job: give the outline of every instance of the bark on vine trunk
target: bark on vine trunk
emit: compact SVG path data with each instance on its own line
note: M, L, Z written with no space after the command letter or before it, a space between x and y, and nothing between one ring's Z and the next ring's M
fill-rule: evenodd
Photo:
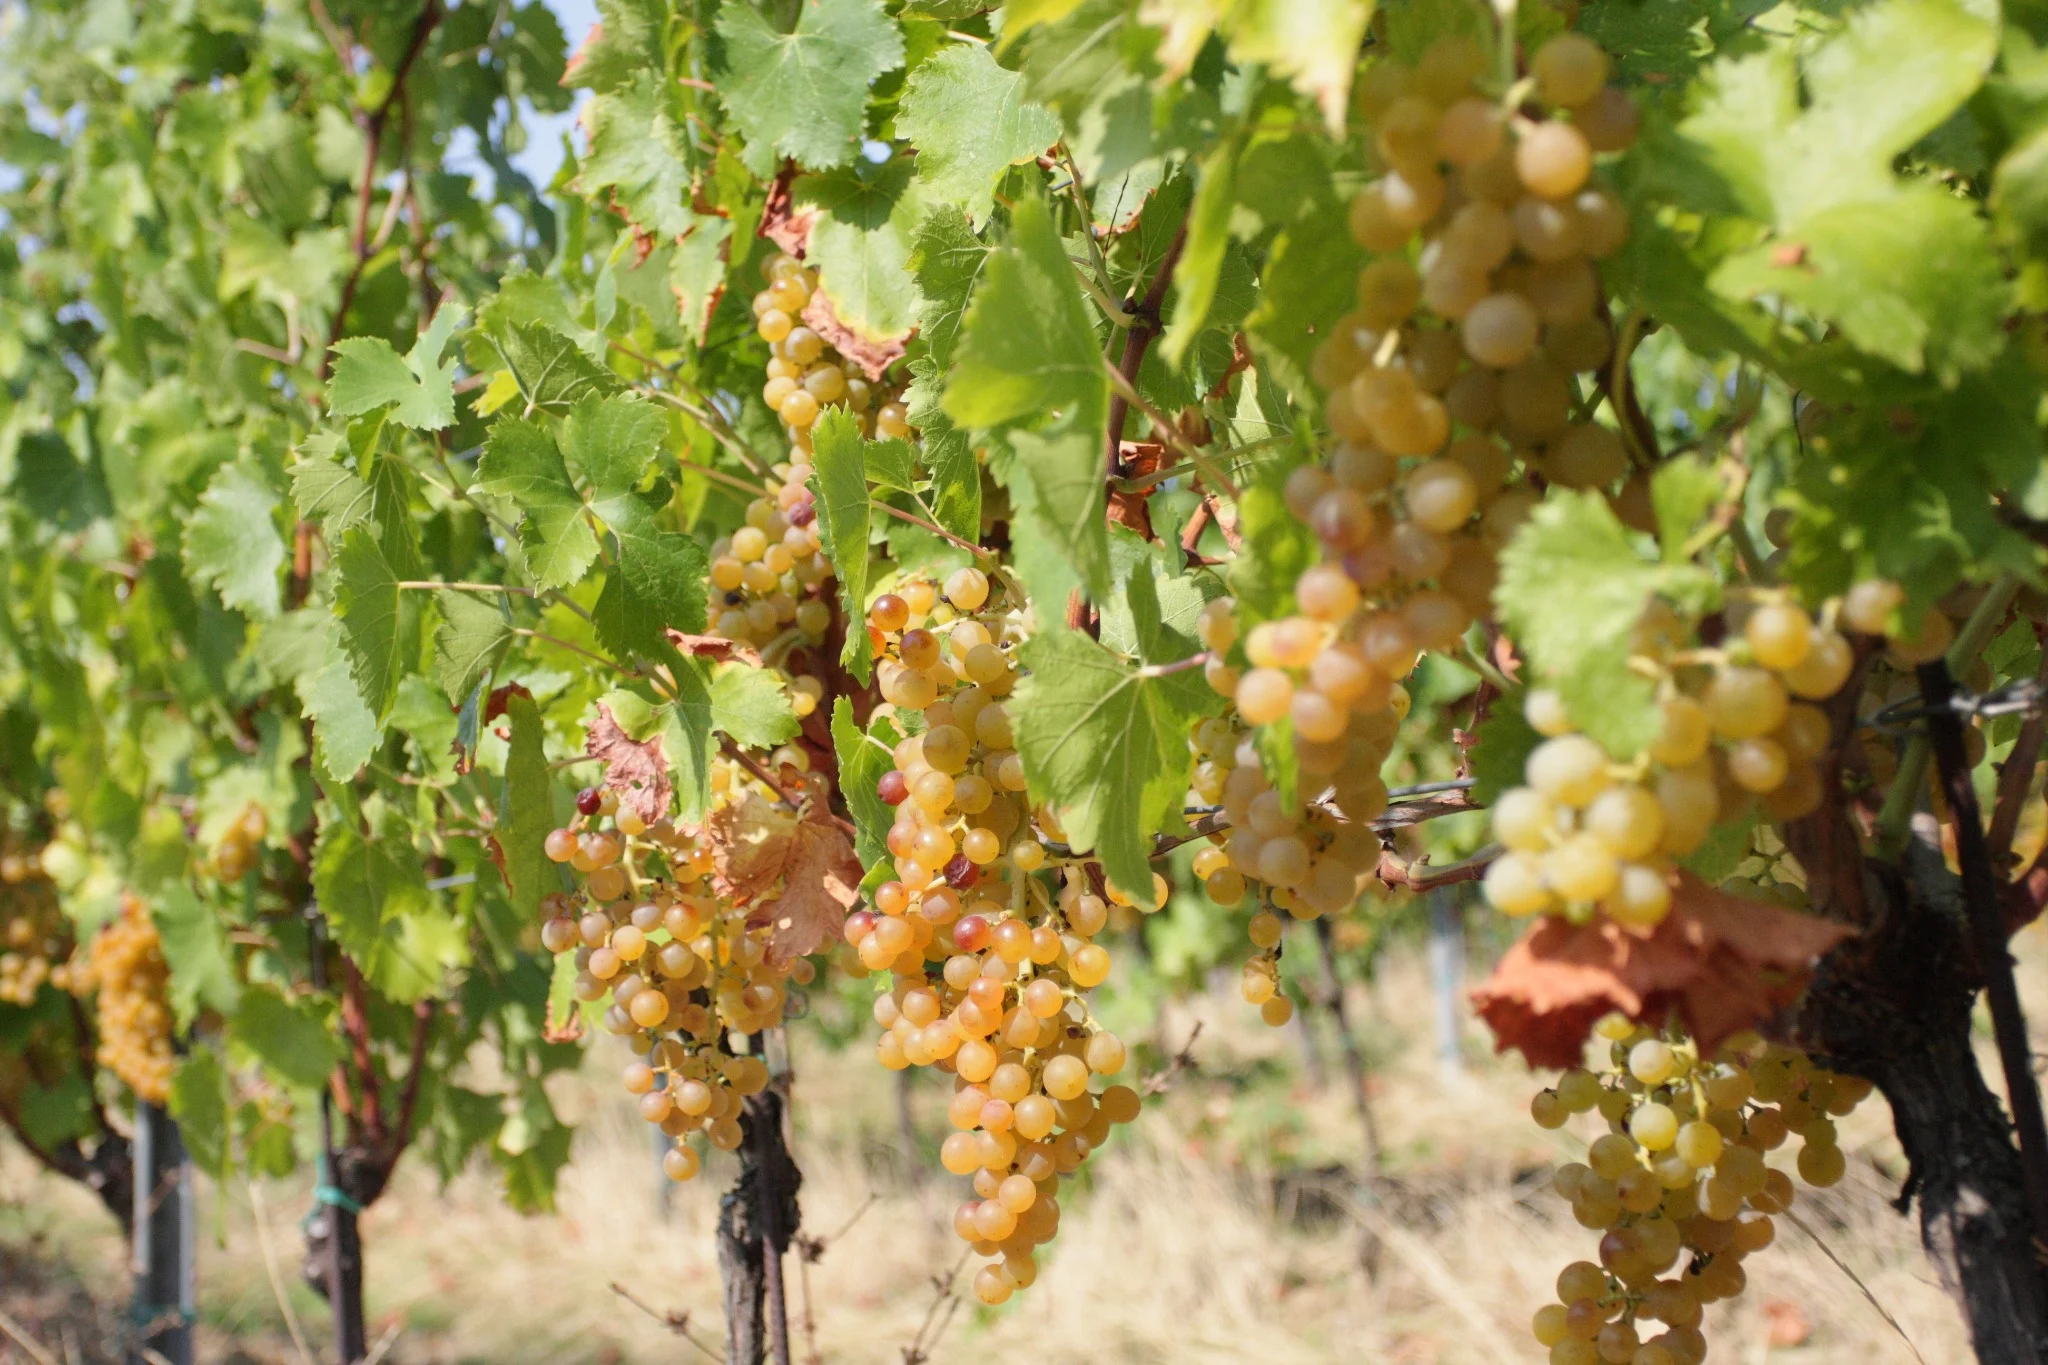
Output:
M746 1099L740 1122L744 1137L737 1151L741 1167L732 1187L722 1196L717 1241L727 1327L727 1365L761 1365L772 1356L778 1365L787 1365L789 1358L786 1304L782 1284L781 1265L799 1227L797 1192L802 1179L784 1141L781 1096L773 1088Z
M1916 841L1902 867L1865 863L1866 931L1824 959L1794 1025L1795 1039L1838 1069L1870 1079L1888 1099L1911 1170L1898 1204L1902 1212L1917 1199L1924 1247L1944 1285L1961 1308L1981 1365L2048 1365L2048 1288L2028 1212L2020 1158L2006 1113L1983 1079L1971 1042L1970 1014L1978 986L1960 888L1936 849Z

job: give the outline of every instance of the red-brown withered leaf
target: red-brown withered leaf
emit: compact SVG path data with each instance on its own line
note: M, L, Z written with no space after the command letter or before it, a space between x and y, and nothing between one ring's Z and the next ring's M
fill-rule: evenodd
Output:
M597 719L587 730L586 753L605 764L604 785L617 793L620 806L634 811L649 825L667 816L674 791L661 739L658 734L644 741L634 741L618 724L609 707L600 702Z
M801 822L793 832L783 870L785 887L780 895L758 907L749 917L749 927L770 926L768 959L778 967L815 952L841 935L847 914L858 899L863 870L848 835L821 814Z
M1804 987L1816 958L1853 932L1849 927L1719 891L1685 871L1674 879L1672 905L1664 920L1651 931L1626 929L1601 916L1581 925L1546 916L1505 954L1488 981L1473 993L1474 1005L1495 1033L1498 1051L1518 1047L1533 1066L1577 1066L1593 1023L1615 1011L1638 1021L1660 1023L1675 1009L1704 1051L1788 1006Z

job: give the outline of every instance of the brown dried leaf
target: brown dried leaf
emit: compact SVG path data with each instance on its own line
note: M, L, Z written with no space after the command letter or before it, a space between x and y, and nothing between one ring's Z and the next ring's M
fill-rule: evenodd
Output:
M798 823L795 815L755 792L749 792L743 799L715 810L705 822L701 834L712 846L714 891L723 899L738 902L751 902L773 889L782 876L791 853Z
M841 935L847 913L858 900L863 870L847 834L821 815L797 825L784 866L785 887L781 895L757 908L749 918L749 927L771 926L767 956L778 966L815 952Z
M905 344L910 332L900 337L876 339L865 336L842 321L833 307L827 292L822 286L812 294L801 315L804 323L830 343L846 361L858 366L870 381L878 381L893 363L905 353Z
M1849 927L1731 895L1681 871L1675 879L1671 910L1653 931L1628 930L1600 916L1581 926L1547 916L1508 951L1487 983L1473 993L1476 1008L1495 1033L1498 1051L1518 1047L1533 1066L1576 1066L1593 1023L1613 1011L1638 1021L1660 1023L1674 1008L1704 1050L1783 1009L1799 996L1816 958L1853 933Z
M666 633L669 640L684 654L708 659L717 662L741 661L757 668L761 666L761 656L751 645L722 637L690 634L669 628Z
M620 805L636 812L649 825L667 816L674 792L660 736L656 735L645 741L634 741L618 724L608 705L598 704L598 719L587 730L586 754L605 763L604 785L618 793Z
M758 232L790 254L801 258L806 254L809 236L816 217L816 209L807 207L800 209L795 206L791 190L796 171L793 164L787 164L770 186Z

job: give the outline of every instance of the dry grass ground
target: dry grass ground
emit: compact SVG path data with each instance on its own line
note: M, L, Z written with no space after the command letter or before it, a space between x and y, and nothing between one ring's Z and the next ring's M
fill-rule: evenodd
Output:
M1583 1137L1539 1132L1525 1117L1532 1080L1518 1062L1487 1057L1484 1031L1468 1023L1463 1080L1446 1079L1436 1058L1427 979L1419 959L1399 959L1351 1003L1369 1059L1389 1181L1373 1205L1358 1197L1360 1130L1333 1046L1324 1038L1326 1084L1314 1085L1299 1037L1265 1031L1220 993L1172 1010L1156 1027L1169 1052L1201 1021L1193 1068L1092 1166L1092 1182L1067 1200L1062 1231L1033 1290L999 1311L956 1302L935 1286L960 1254L947 1226L959 1184L929 1163L921 1183L906 1175L890 1079L859 1053L832 1054L800 1034L796 1059L805 1227L830 1243L791 1285L798 1360L899 1365L922 1325L930 1361L1319 1365L1501 1365L1542 1360L1525 1327L1564 1262L1590 1254L1592 1239L1544 1187L1550 1168L1583 1152ZM563 1087L560 1102L587 1115L555 1218L525 1219L503 1210L484 1172L439 1189L428 1172L409 1166L365 1221L371 1318L392 1362L637 1362L709 1360L656 1316L613 1292L613 1282L658 1313L683 1313L703 1340L720 1335L712 1235L722 1163L660 1206L647 1135L613 1091L608 1053ZM1918 1249L1916 1224L1888 1207L1904 1169L1881 1102L1873 1100L1845 1126L1852 1172L1842 1186L1799 1206L1799 1224L1750 1262L1750 1293L1709 1315L1713 1359L1748 1365L1906 1365L1967 1360L1961 1324ZM103 1308L123 1293L122 1252L107 1221L78 1190L33 1171L18 1155L0 1162L0 1306L36 1323L57 1360L68 1328L77 1361L92 1361ZM305 1187L207 1190L199 1268L206 1361L297 1361L256 1230L259 1214L290 1305L316 1349L325 1336L321 1302L294 1283ZM2034 1018L2048 1020L2048 939L2031 930L2021 943ZM940 1087L928 1083L911 1093L917 1127L930 1139L942 1123Z

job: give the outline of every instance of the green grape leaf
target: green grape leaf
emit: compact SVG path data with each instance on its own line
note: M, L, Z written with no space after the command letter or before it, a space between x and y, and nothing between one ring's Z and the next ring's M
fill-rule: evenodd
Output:
M314 450L312 441L301 446L302 457L291 466L293 500L301 518L321 522L329 534L337 536L373 513L376 493L372 486L329 453Z
M594 363L572 340L542 323L508 325L492 337L502 358L512 372L519 392L533 408L561 414L586 396L615 393L621 386L615 375Z
M918 311L919 335L931 360L941 368L950 360L972 293L986 266L992 250L977 237L965 214L956 205L940 204L926 215L913 237L909 266L915 273L922 302Z
M536 914L541 897L559 885L559 875L545 853L545 839L554 827L553 781L544 750L544 725L534 700L516 691L508 697L506 708L511 734L507 754L503 794L497 814L495 834L512 903L526 918Z
M784 688L771 671L738 662L707 669L701 660L688 657L674 673L678 700L659 708L664 750L672 765L683 819L700 820L708 805L711 756L717 747L713 736L722 732L744 748L771 748L792 738L800 728ZM644 731L633 720L632 694L615 692L607 698L622 726L635 735Z
M243 992L231 1022L234 1040L261 1060L271 1072L294 1086L316 1091L324 1087L341 1054L339 1041L328 1022L298 1003L288 1001L271 989L253 986Z
M226 1178L231 1160L228 1120L228 1076L213 1048L202 1042L183 1055L171 1077L167 1109L179 1124L179 1134L195 1165L218 1181Z
M421 863L408 842L386 838L366 838L347 820L323 818L313 864L313 886L331 937L368 974L374 974L385 943L385 926L420 907L428 899Z
M984 221L992 206L994 184L1010 166L1033 160L1061 138L1060 120L1051 111L1026 99L1024 77L999 65L984 45L960 44L945 49L916 68L906 82L896 122L898 136L907 138L918 153L918 174L936 198L961 207L971 221Z
M1110 390L1101 348L1088 306L1044 202L1034 196L1018 203L1009 243L991 253L970 305L944 396L945 411L963 426L988 427L1032 419L1048 413L1077 416L1083 425L1104 426Z
M1487 716L1475 730L1473 743L1468 751L1474 783L1470 795L1473 802L1482 807L1491 806L1504 791L1522 785L1526 757L1543 738L1526 721L1519 695L1496 698Z
M901 65L905 54L902 35L877 0L818 0L800 9L793 32L779 33L750 5L729 5L720 9L715 28L724 45L724 70L717 84L720 97L746 140L745 163L756 175L768 176L781 155L814 169L840 166L851 160L862 133L869 87L875 78Z
M1195 724L1222 704L1196 669L1157 664L1135 665L1078 633L1056 627L1042 632L1020 647L1028 672L1009 711L1016 720L1016 742L1029 774L1031 798L1056 805L1073 848L1096 852L1111 882L1143 904L1152 903L1151 859L1153 835L1177 823L1192 764L1187 737ZM1157 636L1158 608L1152 598L1150 576L1137 575L1130 582L1139 637Z
M1282 459L1266 469L1258 482L1245 489L1239 504L1239 528L1244 541L1243 552L1233 557L1227 571L1230 587L1247 627L1285 615L1292 610L1294 586L1301 573L1318 561L1321 552L1310 530L1287 508L1282 490L1295 461Z
M1560 691L1567 710L1589 735L1619 759L1628 760L1654 738L1659 727L1653 684L1628 666L1635 628L1652 596L1663 595L1696 607L1714 590L1711 576L1693 566L1652 563L1636 552L1628 532L1599 493L1552 489L1503 552L1495 603L1514 641L1527 657L1537 678Z
M863 866L871 866L888 857L885 836L894 818L893 809L880 799L877 785L884 774L894 769L893 753L868 738L855 722L850 701L844 696L835 699L831 727L839 777L839 786L855 822L857 853Z
M552 436L538 424L508 416L495 422L476 470L481 490L511 500L524 513L519 534L533 582L542 587L569 588L579 583L599 554L597 536Z
M383 727L378 715L367 705L354 678L338 624L330 616L321 621L320 650L314 666L301 673L294 682L303 706L312 720L316 751L326 775L337 783L346 783L361 769L383 741Z
M1697 456L1689 454L1665 461L1654 470L1651 480L1651 496L1661 554L1666 563L1681 563L1687 558L1686 547L1702 522L1728 493L1726 482L1713 466Z
M577 188L594 199L608 199L640 230L671 241L692 227L690 154L686 132L670 117L656 66L632 83L592 100L586 113L587 153L578 168Z
M977 544L981 538L982 486L981 466L968 433L956 427L941 406L942 386L932 359L924 355L911 361L912 382L906 394L907 418L919 432L919 455L931 480L930 504L938 524L962 539Z
M1164 360L1177 370L1202 329L1215 299L1218 281L1230 235L1230 220L1235 198L1236 146L1227 143L1217 148L1201 165L1199 183L1187 220L1185 245L1173 277L1174 300L1170 322L1160 343Z
M260 473L250 464L223 465L215 474L186 524L183 542L185 569L193 581L213 585L224 604L259 618L275 617L283 607L279 574L287 558L287 549L273 516L281 500Z
M1269 250L1261 277L1260 300L1244 323L1266 357L1283 357L1290 367L1288 382L1299 401L1313 397L1307 378L1313 353L1334 322L1354 305L1352 290L1332 287L1332 281L1354 279L1364 259L1341 214L1307 214L1281 231Z
M662 657L671 651L667 629L701 634L706 624L705 579L709 561L702 546L686 535L661 528L655 516L668 502L668 488L664 484L647 493L625 492L601 499L592 506L612 532L617 549L617 564L608 575L592 614L601 641L618 656Z
M916 229L927 201L921 182L913 178L910 158L898 157L878 167L863 161L845 169L801 178L792 189L796 203L815 212L806 259L819 270L819 286L839 320L868 342L886 347L907 337L916 322L919 305L916 277L909 267Z
M202 1010L233 1011L239 991L231 953L221 922L214 910L180 881L165 884L151 900L150 913L158 932L164 960L170 972L169 991L174 1017L181 1028L189 1028Z
M606 398L586 397L571 410L563 425L562 448L570 468L581 474L600 496L629 491L637 487L659 455L669 427L664 412L635 395L618 395Z
M666 35L669 12L668 0L596 0L597 24L569 62L561 81L564 86L608 92L647 73L662 71L666 60Z
M355 337L338 342L333 349L336 357L329 393L329 411L348 417L390 406L392 419L417 430L439 430L455 423L453 380L456 366L452 360L444 364L439 359L462 316L460 309L450 305L442 307L408 354L403 358L381 337Z
M547 1122L515 1151L508 1150L502 1139L492 1149L492 1156L502 1172L506 1202L516 1212L527 1214L547 1214L555 1211L555 1194L559 1172L568 1162L575 1131L554 1119L550 1112Z
M869 681L872 665L871 646L865 623L871 508L863 440L856 420L842 408L832 408L813 427L813 475L810 485L815 501L822 552L836 568L842 609L847 626L841 657L849 672L864 685Z
M1033 196L1017 205L1010 243L992 254L973 298L943 398L944 411L962 426L987 427L1047 418L1042 432L1014 431L1009 439L1016 456L1009 481L1026 485L1042 528L1077 569L1091 594L1099 596L1107 584L1108 558L1105 523L1104 448L1109 391L1106 367L1089 310L1045 205Z
M445 590L436 596L442 620L433 637L438 677L446 697L465 699L488 674L497 655L512 637L512 625L498 597Z
M379 719L389 713L403 668L399 581L386 560L370 528L361 525L345 535L335 556L334 609L340 624L340 638L362 698Z

